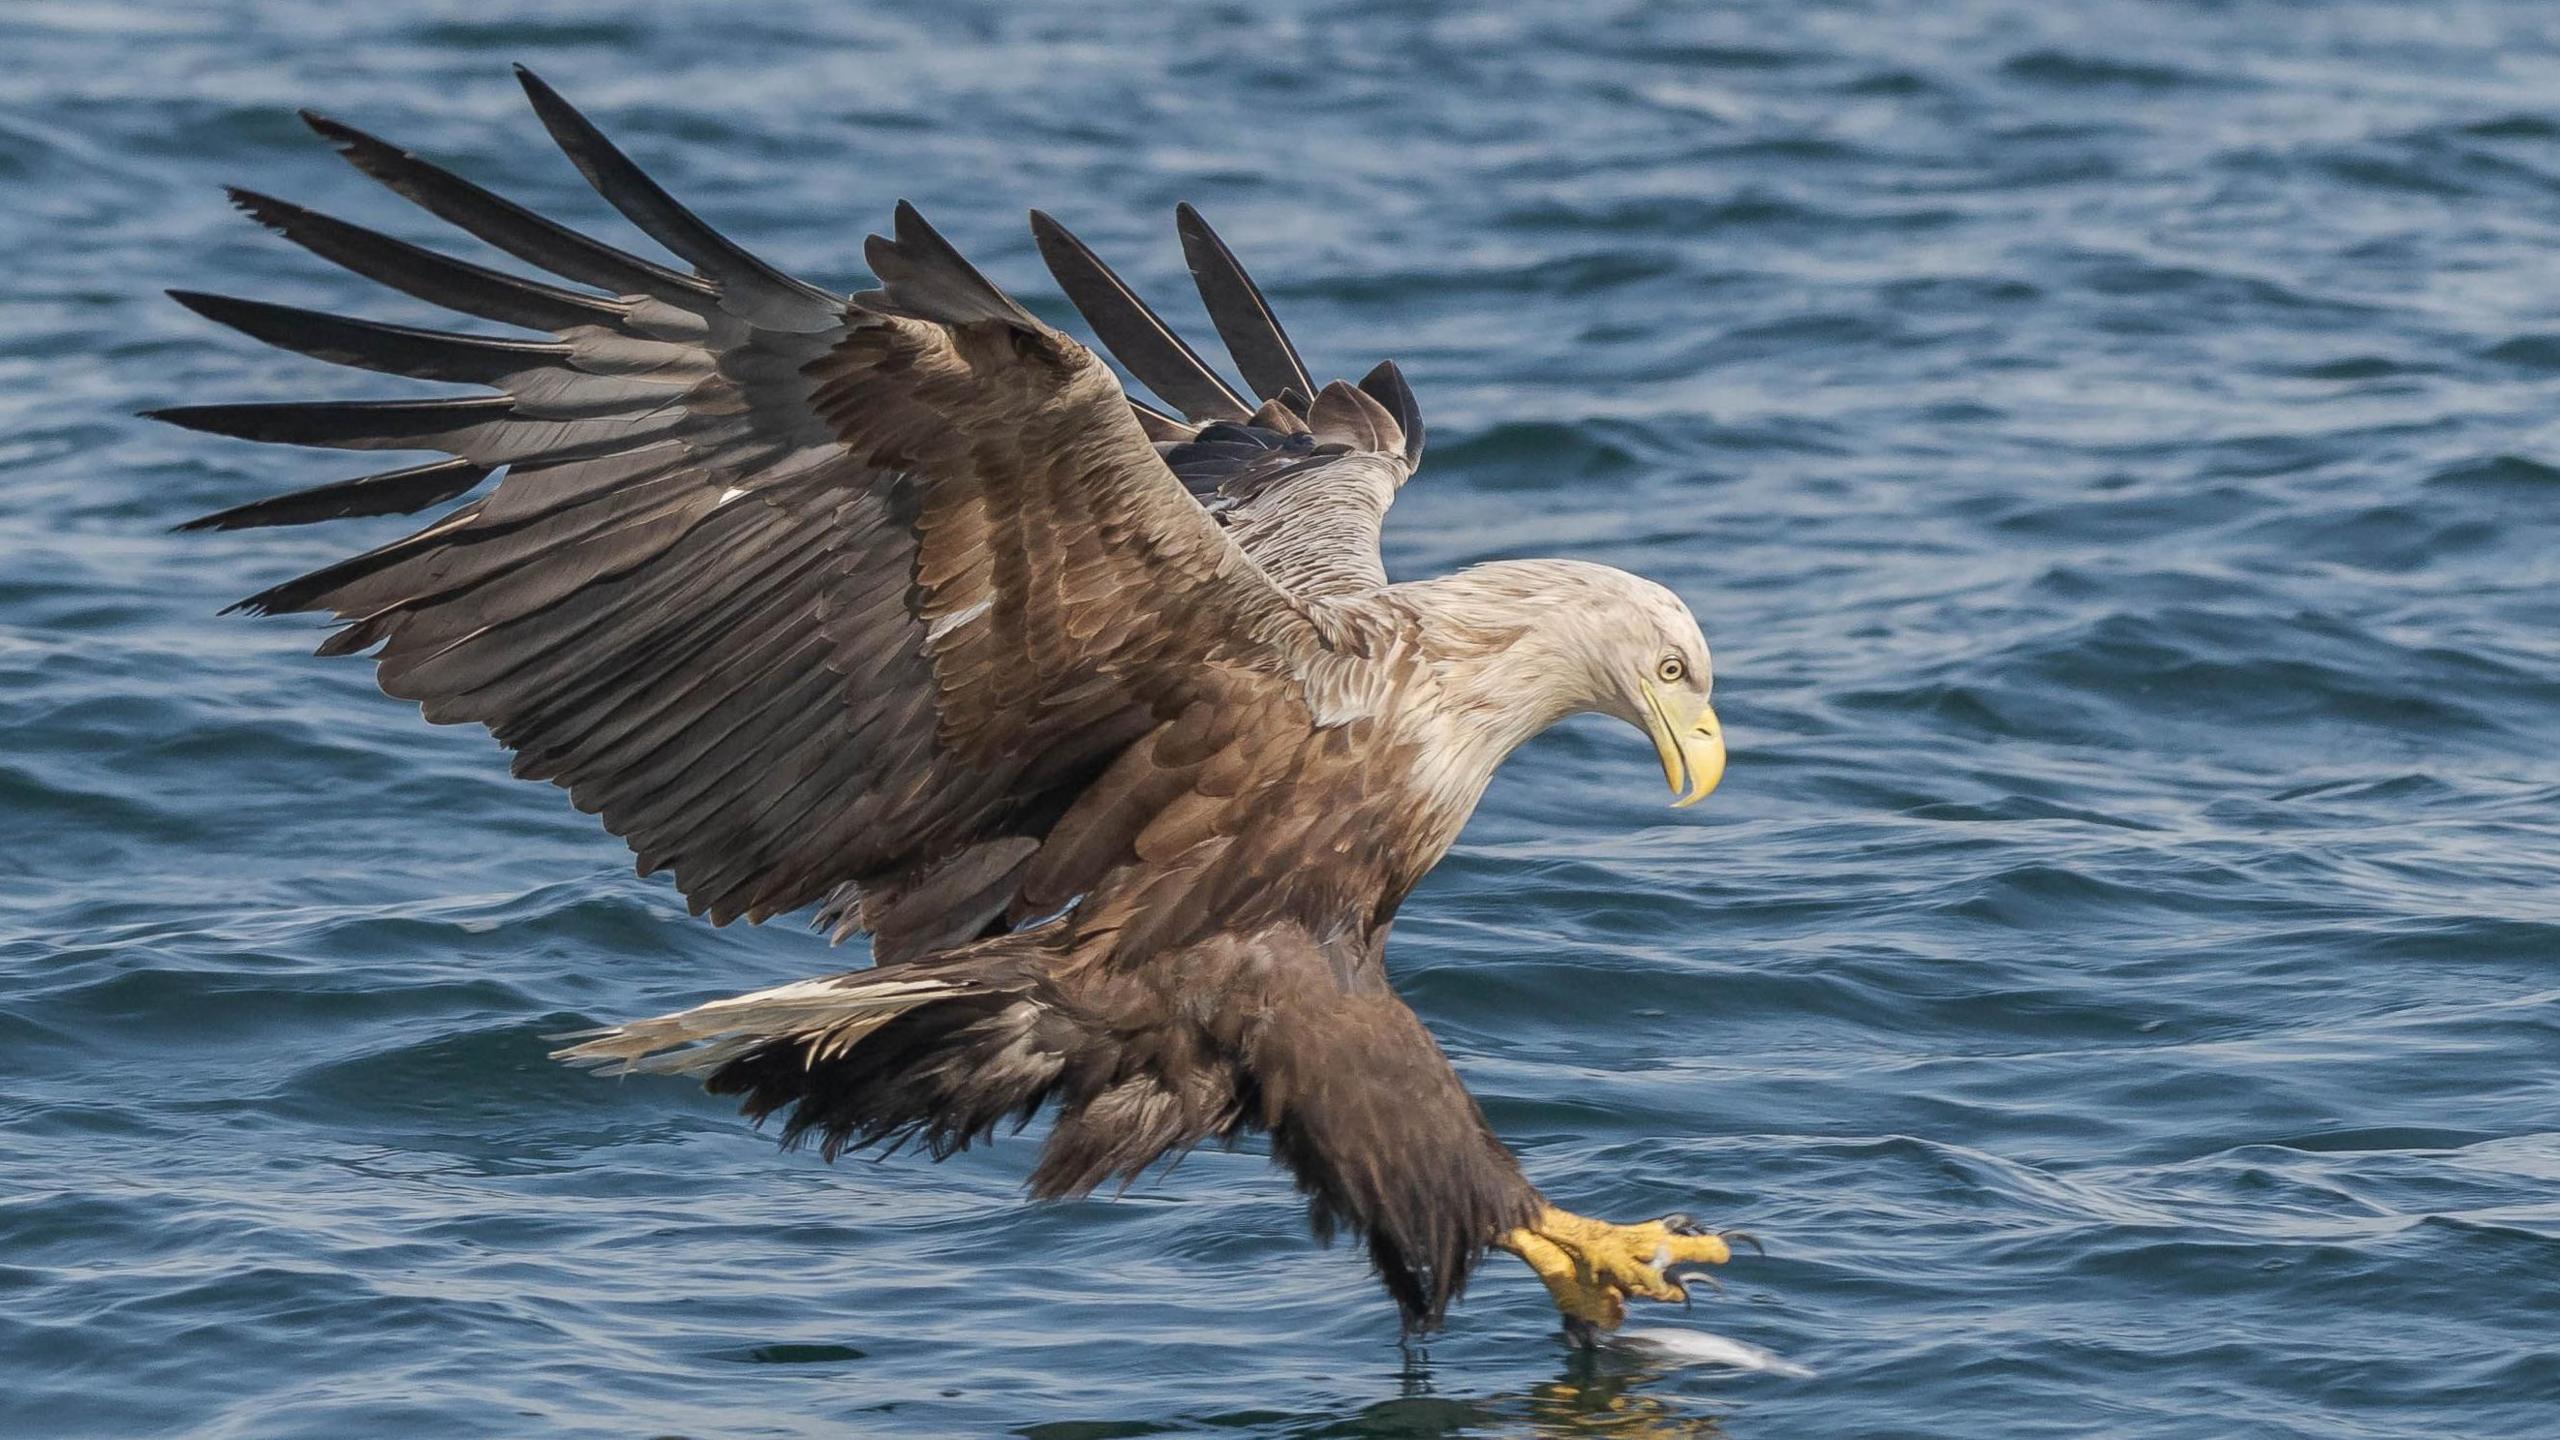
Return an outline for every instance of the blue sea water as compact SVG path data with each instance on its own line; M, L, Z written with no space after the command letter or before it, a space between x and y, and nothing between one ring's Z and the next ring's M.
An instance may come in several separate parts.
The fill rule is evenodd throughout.
M2560 7L2510 3L1364 4L160 4L11 0L0 16L0 1433L13 1436L1849 1436L2560 1436ZM1681 1208L1764 1236L1713 1297L1588 1356L1561 1347L1535 1282L1496 1256L1441 1337L1410 1352L1354 1252L1317 1250L1260 1153L1204 1153L1114 1202L1024 1206L1029 1138L939 1164L786 1155L682 1081L605 1082L546 1062L545 1035L854 963L794 924L712 931L550 789L514 783L482 733L427 728L297 622L216 618L220 605L398 525L173 537L181 517L354 472L344 457L197 438L127 418L145 405L389 391L221 334L157 295L189 285L422 322L429 312L318 265L232 214L216 184L245 182L426 241L439 227L348 172L292 118L306 104L379 131L578 224L623 234L539 135L506 66L538 67L701 211L790 270L853 288L862 236L909 196L1002 281L1061 319L1021 221L1051 209L1182 316L1173 203L1199 203L1257 272L1321 374L1402 361L1431 421L1432 453L1389 526L1397 575L1543 552L1624 564L1679 588L1713 640L1734 765L1710 804L1672 816L1641 737L1580 721L1522 751L1397 929L1394 973L1542 1186L1574 1209L1630 1218ZM1706 1335L1769 1351L1810 1375L1711 1363Z

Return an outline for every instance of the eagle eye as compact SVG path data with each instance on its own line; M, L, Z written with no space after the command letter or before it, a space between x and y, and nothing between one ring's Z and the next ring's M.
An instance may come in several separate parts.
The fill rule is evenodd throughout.
M1687 674L1687 667L1684 660L1676 655L1667 655L1658 662L1656 672L1659 679L1668 684L1675 684L1684 680Z

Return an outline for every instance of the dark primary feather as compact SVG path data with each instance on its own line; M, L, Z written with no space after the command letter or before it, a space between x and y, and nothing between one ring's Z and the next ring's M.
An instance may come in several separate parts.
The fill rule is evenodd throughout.
M1303 396L1317 391L1304 364L1262 294L1229 249L1194 208L1185 203L1177 207L1177 228L1194 280L1215 327L1247 381L1263 399L1275 399L1292 390Z
M838 297L783 274L718 233L666 193L548 85L520 64L515 71L540 120L597 193L647 235L691 263L715 285L723 307L754 323L792 330L821 328L810 321L830 314L839 304Z
M1359 388L1376 400L1394 419L1402 438L1402 454L1409 467L1419 467L1424 447L1424 427L1417 400L1396 364L1391 360L1380 361L1359 383Z
M269 196L234 187L229 193L235 205L253 218L321 258L424 301L503 324L557 331L585 325L615 326L627 313L619 303L510 275L461 261Z
M518 373L550 364L569 355L569 347L558 343L486 338L386 324L271 303L174 289L169 296L196 313L272 345L331 362L409 378L497 386Z
M223 612L268 615L302 613L318 608L318 601L357 581L414 558L430 555L471 528L478 520L486 499L466 503L419 531L309 573L294 577L232 604ZM323 644L334 646L341 637L362 634L363 625L350 625Z
M869 236L864 247L866 258L882 288L854 296L856 303L875 312L897 314L957 327L994 321L1027 333L1040 333L1046 328L990 282L920 215L911 204L901 199L893 209L893 237Z
M348 162L423 209L507 253L569 279L618 294L647 294L677 302L714 293L710 283L626 252L562 226L360 130L306 110L298 113L307 125L338 148Z
M1245 419L1253 409L1092 251L1045 212L1033 210L1031 224L1036 243L1049 270L1108 352L1144 385L1195 423Z
M513 415L514 401L506 397L449 400L283 402L189 405L144 412L146 417L204 433L265 442L347 449L449 449L466 433Z
M198 517L174 527L182 531L234 529L307 524L342 518L411 513L462 495L483 482L490 472L465 460L447 459L303 489Z

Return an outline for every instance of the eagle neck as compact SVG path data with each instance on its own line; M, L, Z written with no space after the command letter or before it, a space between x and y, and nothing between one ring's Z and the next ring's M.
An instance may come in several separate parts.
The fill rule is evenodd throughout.
M1588 567L1566 562L1518 561L1489 564L1403 587L1422 618L1426 649L1437 667L1442 711L1484 756L1487 767L1497 765L1510 751L1569 715L1614 708L1605 630L1615 599L1583 583Z

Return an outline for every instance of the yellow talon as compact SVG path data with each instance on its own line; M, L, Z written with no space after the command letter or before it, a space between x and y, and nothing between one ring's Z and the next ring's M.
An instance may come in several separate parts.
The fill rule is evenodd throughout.
M1730 1259L1731 1249L1721 1236L1694 1231L1676 1217L1625 1225L1582 1217L1546 1205L1528 1225L1509 1232L1497 1244L1525 1261L1543 1279L1569 1330L1579 1335L1615 1328L1624 1320L1626 1299L1631 1296L1660 1301L1686 1301L1686 1287L1670 1273L1683 1265L1722 1264Z

